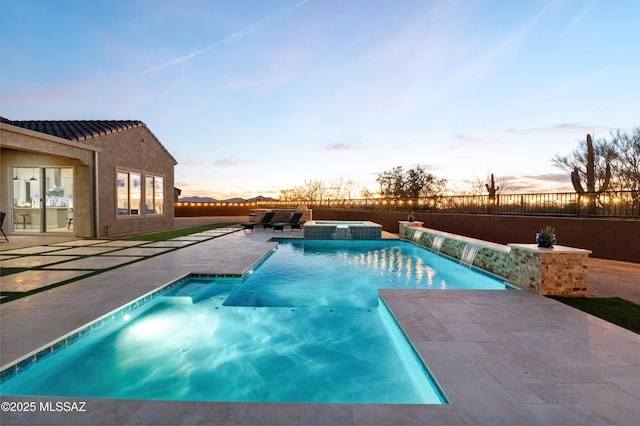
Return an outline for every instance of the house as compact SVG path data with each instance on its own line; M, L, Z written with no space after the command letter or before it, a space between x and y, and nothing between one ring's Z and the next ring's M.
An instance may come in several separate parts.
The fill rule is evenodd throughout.
M120 120L44 121L15 121L0 117L0 210L8 214L3 228L13 234L30 233L69 233L81 237L113 237L171 229L174 222L174 166L178 163L143 122Z

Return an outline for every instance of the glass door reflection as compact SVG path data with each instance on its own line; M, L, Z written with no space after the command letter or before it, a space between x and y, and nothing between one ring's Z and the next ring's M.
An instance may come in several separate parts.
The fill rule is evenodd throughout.
M12 232L17 233L64 232L73 232L73 168L67 167L12 167L12 209L13 221Z
M12 196L13 200L12 206L13 214L13 232L20 233L37 233L42 232L41 225L42 212L41 205L42 195L40 168L36 167L14 167L13 171L12 188L13 192Z
M44 208L45 212L43 224L44 232L72 232L72 226L73 208L73 168L44 168L44 185L45 191Z

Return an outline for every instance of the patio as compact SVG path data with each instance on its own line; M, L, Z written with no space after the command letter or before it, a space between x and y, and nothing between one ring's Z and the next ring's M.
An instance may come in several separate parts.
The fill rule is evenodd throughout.
M223 403L91 399L87 401L83 412L1 412L0 423L5 424L349 424L358 425L391 424L636 424L640 413L640 336L553 300L524 291L456 291L382 290L381 294L451 401L449 405L375 405ZM266 229L251 233L235 232L202 241L195 237L194 243L163 254L158 254L40 293L0 305L2 346L0 350L0 364L5 365L94 319L160 286L193 272L210 273L243 273L276 246L269 238L299 236L298 231L281 233ZM4 401L48 401L83 401L79 399L17 397L1 397ZM130 259L141 254L136 251L127 256L108 256ZM84 258L107 257L112 251Z

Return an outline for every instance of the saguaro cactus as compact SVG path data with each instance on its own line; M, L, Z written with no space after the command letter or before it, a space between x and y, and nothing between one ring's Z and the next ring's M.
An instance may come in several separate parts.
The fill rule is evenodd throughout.
M490 180L490 186L489 184L485 184L485 186L489 194L489 199L491 200L495 200L497 191L499 191L500 187L495 187L494 175L492 174L491 173Z
M496 187L495 185L494 176L495 175L491 174L490 179L490 185L487 183L485 183L485 186L489 194L488 196L489 200L489 203L487 207L487 212L491 214L492 208L493 206L498 204L497 193L499 191L500 187Z
M571 181L576 192L581 195L587 193L598 193L606 191L608 188L611 177L611 171L609 161L606 164L604 180L598 190L596 190L595 155L591 135L587 133L587 151L586 172L586 190L583 188L580 175L580 171L578 167L574 167L574 169L571 173Z

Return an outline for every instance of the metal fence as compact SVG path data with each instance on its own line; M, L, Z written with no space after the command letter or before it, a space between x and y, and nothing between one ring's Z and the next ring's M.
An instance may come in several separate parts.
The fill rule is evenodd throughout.
M470 195L440 196L411 199L376 198L370 199L341 199L274 201L258 201L259 208L277 208L305 206L309 208L330 208L390 211L404 211L479 214L568 216L579 217L613 217L640 218L640 191L609 191L608 192L583 194L571 193L507 194L499 194L494 197L487 195Z

